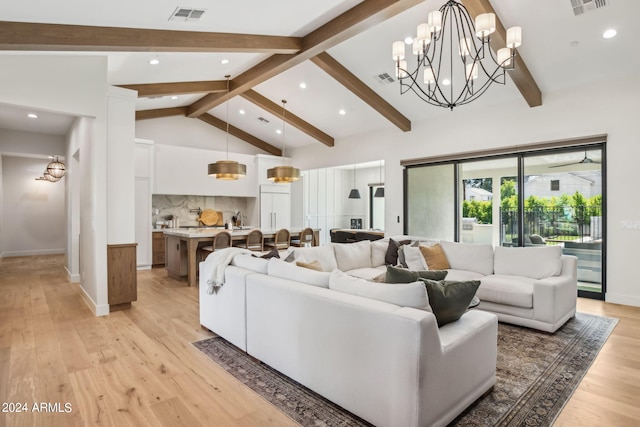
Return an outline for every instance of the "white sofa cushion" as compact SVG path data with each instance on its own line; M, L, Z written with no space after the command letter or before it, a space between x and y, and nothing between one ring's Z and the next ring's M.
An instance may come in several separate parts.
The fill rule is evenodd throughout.
M264 259L259 257L255 257L251 255L241 254L243 255L236 255L230 264L235 266L259 273L267 274L268 259Z
M494 273L494 250L492 245L488 244L475 244L461 243L445 241L441 241L440 244L447 258L451 269L465 270L477 272L486 275Z
M475 272L466 270L462 270L448 269L447 272L448 272L445 280L452 281L462 281L477 280L481 280L485 275Z
M317 271L292 264L276 258L271 258L268 262L268 275L300 282L311 285L327 288L329 287L329 281L330 273L326 272Z
M371 242L371 267L385 266L385 258L389 243L389 239L382 239L375 241Z
M481 279L481 284L476 294L481 302L492 302L512 306L527 308L533 308L533 291L535 279L520 276L498 275L497 274L486 276Z
M329 244L319 246L295 248L294 250L296 259L301 256L308 262L319 261L324 272L330 272L337 268L338 268L334 251L333 245Z
M562 271L562 264L561 260L562 250L561 246L519 247L499 247L495 247L494 266L495 274L521 276L536 279L542 279L547 277L559 275Z
M332 245L334 247L335 257L338 269L344 272L345 271L362 268L368 268L372 267L371 260L371 243L368 239L362 241L348 244L342 243L336 243Z
M403 255L404 262L409 270L428 270L428 266L424 257L418 246L404 245L401 248Z
M345 271L348 275L364 279L369 281L373 281L381 275L386 273L386 266L384 265L368 268L362 268L351 270Z
M329 288L336 291L360 296L394 304L405 307L412 307L424 310L431 311L426 290L424 283L420 281L406 284L391 284L370 282L363 279L350 276L340 270L336 270L331 273L329 281Z

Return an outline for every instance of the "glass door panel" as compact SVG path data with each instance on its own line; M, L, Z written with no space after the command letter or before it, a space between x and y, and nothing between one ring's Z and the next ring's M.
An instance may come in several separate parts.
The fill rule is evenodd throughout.
M511 246L518 241L518 230L517 221L518 217L517 170L517 157L512 157L487 160L464 162L459 164L459 204L460 208L459 233L461 242Z
M603 290L602 257L603 243L603 199L602 150L598 148L585 150L557 151L546 154L524 157L524 193L525 203L524 242L525 246L549 245L561 245L564 253L578 257L578 291L601 294Z
M435 165L407 168L407 193L405 202L407 210L407 234L426 237L432 239L453 241L455 237L455 165L451 164Z

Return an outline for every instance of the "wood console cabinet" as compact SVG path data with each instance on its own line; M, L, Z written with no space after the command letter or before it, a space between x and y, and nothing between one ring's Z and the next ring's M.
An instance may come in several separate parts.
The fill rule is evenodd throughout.
M131 302L137 300L137 288L136 243L130 244L113 244L107 245L107 265L108 287L108 302L110 311L114 311L129 308L131 307Z
M166 248L166 269L169 277L179 280L187 280L188 268L188 251L187 242L179 237L175 236L165 235Z
M154 268L161 267L165 266L165 242L164 233L161 231L154 231L152 234L152 267Z

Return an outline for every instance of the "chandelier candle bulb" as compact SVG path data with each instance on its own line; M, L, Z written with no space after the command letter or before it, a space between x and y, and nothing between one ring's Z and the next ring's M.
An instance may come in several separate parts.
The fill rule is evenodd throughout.
M509 48L502 48L497 51L497 61L501 67L505 68L510 66L511 64L511 49Z
M399 61L398 66L396 69L396 77L400 79L407 77L407 71L406 73L407 66L407 62L405 61Z
M514 49L520 46L522 41L522 31L521 27L517 26L516 27L512 27L507 30L507 48Z
M470 47L472 46L472 42L470 38L461 38L459 42L459 54L464 57L464 56L468 56L470 53Z
M417 26L417 32L416 41L417 41L423 45L423 46L430 43L431 39L431 26L427 23L423 23Z
M414 40L412 47L412 52L414 55L415 56L419 56L422 52L422 50L420 42L416 39L417 40Z
M424 83L428 85L435 83L436 79L433 71L431 67L426 67L424 70Z
M466 76L468 81L477 79L478 77L478 65L475 61L474 63L466 65Z
M396 61L400 61L404 59L405 57L405 43L402 41L397 41L393 43L392 48L392 52L393 60Z
M427 18L427 22L430 27L431 34L432 33L438 34L442 28L442 14L443 13L438 10L437 11L433 11L429 13Z

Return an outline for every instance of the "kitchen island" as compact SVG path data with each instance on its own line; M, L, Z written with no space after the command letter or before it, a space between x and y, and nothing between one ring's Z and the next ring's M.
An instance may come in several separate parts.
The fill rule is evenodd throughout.
M185 275L189 286L196 286L198 269L197 260L197 251L199 245L204 246L210 245L214 236L221 231L229 231L223 228L212 228L182 228L164 229L167 270L169 276L181 280ZM232 242L240 242L245 241L248 234L253 228L249 227L244 227L241 229L232 229L231 234ZM261 230L265 239L274 238L277 230ZM292 238L299 237L302 228L289 229ZM319 242L319 229L314 229L314 242Z

